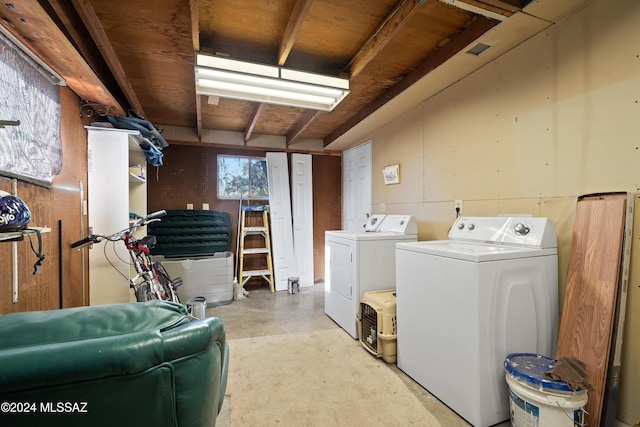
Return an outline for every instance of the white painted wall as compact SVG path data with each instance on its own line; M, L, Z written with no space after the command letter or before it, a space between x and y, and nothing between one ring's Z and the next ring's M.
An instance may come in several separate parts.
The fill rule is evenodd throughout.
M373 140L373 212L377 213L383 204L387 214L414 214L419 222L419 239L444 239L455 216L453 199L463 199L463 215L495 215L501 213L525 213L549 217L556 223L559 247L560 308L562 307L572 240L576 199L579 195L597 192L618 191L638 192L640 185L640 2L633 0L593 0L582 10L499 57L464 79L428 99L417 107L351 145L355 145L369 139ZM640 278L640 249L636 243L632 256L623 352L618 418L632 426L640 416ZM400 163L401 181L399 185L384 186L381 172L385 165ZM634 243L640 240L640 205L636 203Z

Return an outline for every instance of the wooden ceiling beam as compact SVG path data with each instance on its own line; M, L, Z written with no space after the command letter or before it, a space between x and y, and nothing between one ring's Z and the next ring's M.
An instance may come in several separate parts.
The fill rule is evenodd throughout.
M481 3L493 6L500 9L514 13L521 11L523 9L520 5L520 0L474 0L476 1L470 0L464 1L470 4L477 3Z
M202 112L201 99L201 95L196 94L195 96L196 104L196 118L197 134L198 140L201 140L202 136Z
M109 112L116 114L124 114L124 110L87 63L42 7L37 0L23 0L12 3L12 7L1 7L0 12L0 24L4 27L37 56L65 79L68 87L81 98L109 106Z
M311 7L313 0L297 0L290 16L280 45L278 59L278 65L282 67L285 63L297 38L298 34ZM288 145L312 122L316 115L314 111L308 110L303 115L291 132L286 136L286 144ZM245 143L248 141L263 109L264 104L260 104L253 116L245 135Z
M286 146L288 146L302 133L321 112L322 111L316 110L306 110L291 131L286 135Z
M278 59L278 65L283 66L297 38L299 32L311 6L314 0L298 0L295 5L290 17L281 42Z
M412 70L403 80L388 89L381 95L372 102L363 108L355 115L338 127L325 138L324 145L327 146L360 122L433 70L445 62L496 25L498 21L480 16L462 32Z
M190 5L191 27L192 39L194 52L200 52L199 29L199 21L198 0L190 0Z
M301 153L318 155L342 157L343 153L341 150L317 150L275 147L268 147L244 145L231 145L222 143L208 142L195 141L175 140L167 139L167 141L170 145L191 146L226 149L233 148L233 150L241 150L253 152L255 156L255 150L294 153Z
M248 142L261 113L265 106L265 104L263 103L259 103L245 132L245 136L244 139L245 143Z
M462 4L464 4L478 9L485 10L494 14L503 16L506 18L521 10L521 9L503 1L495 0L457 0L455 5L453 6L473 11L472 9L469 9ZM474 11L475 13L479 12Z
M194 61L195 59L195 53L200 51L199 30L199 21L198 0L190 0L191 31L194 54ZM192 90L194 90L196 105L196 123L198 140L202 140L202 109L201 96L195 93L195 86Z
M85 24L86 27L105 60L130 105L140 114L144 116L142 105L138 99L136 94L131 85L113 47L110 42L94 9L89 0L72 0L73 5Z
M49 4L54 11L71 38L73 42L78 48L81 54L90 62L93 67L95 67L92 60L94 57L101 58L92 43L88 34L84 29L80 22L78 22L79 18L75 9L71 4L63 0L48 0Z
M418 9L421 4L416 0L401 0L391 13L371 36L353 60L350 70L350 78L356 76L377 54L393 37L396 33ZM311 6L312 0L298 0L290 18L281 46L278 64L282 66L285 62L306 15ZM321 111L306 110L294 127L286 136L286 145L288 146L313 122Z
M357 76L376 55L391 41L394 36L408 21L418 10L422 4L417 0L401 0L387 17L382 22L360 49L354 58L351 62L350 71L350 78Z
M88 64L102 83L112 91L112 95L123 105L127 105L128 103L100 52L96 47L91 36L86 28L72 3L67 0L48 0L48 3L58 19L60 20L62 27L67 33L68 37L80 54Z

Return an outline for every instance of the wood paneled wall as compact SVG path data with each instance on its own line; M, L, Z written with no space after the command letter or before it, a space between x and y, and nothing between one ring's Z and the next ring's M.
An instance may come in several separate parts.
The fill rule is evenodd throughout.
M338 230L342 228L341 212L342 206L342 157L318 156L313 156L312 161L313 186L314 244L314 281L319 282L324 281L324 246L326 230Z
M79 250L69 248L70 243L87 234L87 217L82 214L82 199L87 199L87 139L85 127L92 119L79 117L79 99L69 88L61 87L62 116L61 133L63 152L63 166L60 174L55 177L51 189L18 181L18 194L28 205L32 213L31 225L51 227L51 232L43 234L43 251L46 256L39 275L32 274L36 258L31 250L28 238L17 243L18 255L18 301L14 303L12 296L12 243L0 241L0 314L24 311L55 309L89 304L87 276L89 249ZM238 201L217 200L217 154L231 154L253 156L264 156L266 151L195 145L183 145L171 140L170 145L165 151L165 164L158 169L150 168L148 172L148 210L169 209L185 209L188 202L197 209L207 202L211 209L229 212L236 242ZM313 155L314 229L314 247L315 281L324 280L324 230L341 228L341 156L331 155ZM11 179L0 177L0 190L11 192ZM37 245L35 235L32 242ZM235 244L231 249L235 254Z
M79 99L68 87L61 87L61 103L62 109L61 132L63 155L63 163L61 173L55 177L51 188L45 188L18 180L17 193L28 205L32 214L31 226L50 226L51 232L42 234L43 250L45 256L39 275L33 275L33 265L37 259L31 250L28 237L17 243L18 275L18 301L13 303L12 292L13 271L12 264L12 243L0 242L0 314L23 311L44 310L84 305L82 252L70 249L68 244L80 238L82 221L87 221L81 213L81 186L84 185L86 195L87 169L86 132L79 114ZM10 193L12 185L9 178L0 177L0 189ZM37 250L37 238L32 236L33 245Z
M181 143L177 141L169 141L170 146L164 150L164 165L158 168L151 168L148 172L148 212L163 209L186 209L188 204L193 204L194 209L202 209L202 203L208 203L211 210L227 211L230 215L233 229L233 235L231 251L235 253L235 244L237 237L239 203L235 200L222 200L217 198L217 155L224 154L264 157L267 150L258 150L243 148L232 148ZM330 229L340 229L342 196L341 191L341 157L334 155L313 155L312 162L313 167L314 237L314 278L316 282L324 280L324 231Z

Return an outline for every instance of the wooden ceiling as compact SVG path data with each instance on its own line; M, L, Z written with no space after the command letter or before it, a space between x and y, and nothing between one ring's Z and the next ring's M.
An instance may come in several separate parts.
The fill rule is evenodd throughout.
M222 130L244 133L246 142L255 134L286 136L287 144L302 138L322 139L327 146L427 74L437 68L504 20L521 11L530 0L138 0L15 0L0 7L1 23L67 79L67 84L82 98L91 102L108 104L112 113L123 116L129 108L135 110L157 125L193 128L200 137L204 130ZM330 113L296 108L225 99L210 104L209 96L196 96L193 63L196 51L223 55L231 58L324 74L350 77L352 93Z

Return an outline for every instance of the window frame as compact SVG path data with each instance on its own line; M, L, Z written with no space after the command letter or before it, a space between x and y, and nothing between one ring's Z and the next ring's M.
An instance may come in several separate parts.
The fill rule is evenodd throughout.
M269 200L268 187L266 168L267 159L263 156L252 156L233 154L217 154L216 163L217 172L216 177L216 191L218 199L223 200ZM220 160L225 158L241 160L246 159L249 163L249 176L247 177L243 175L241 176L248 180L248 191L238 194L237 192L231 195L223 194L222 188ZM264 179L266 184L267 194L265 195L250 195L252 186L252 176L251 172L252 162L264 162L265 166L265 174Z

